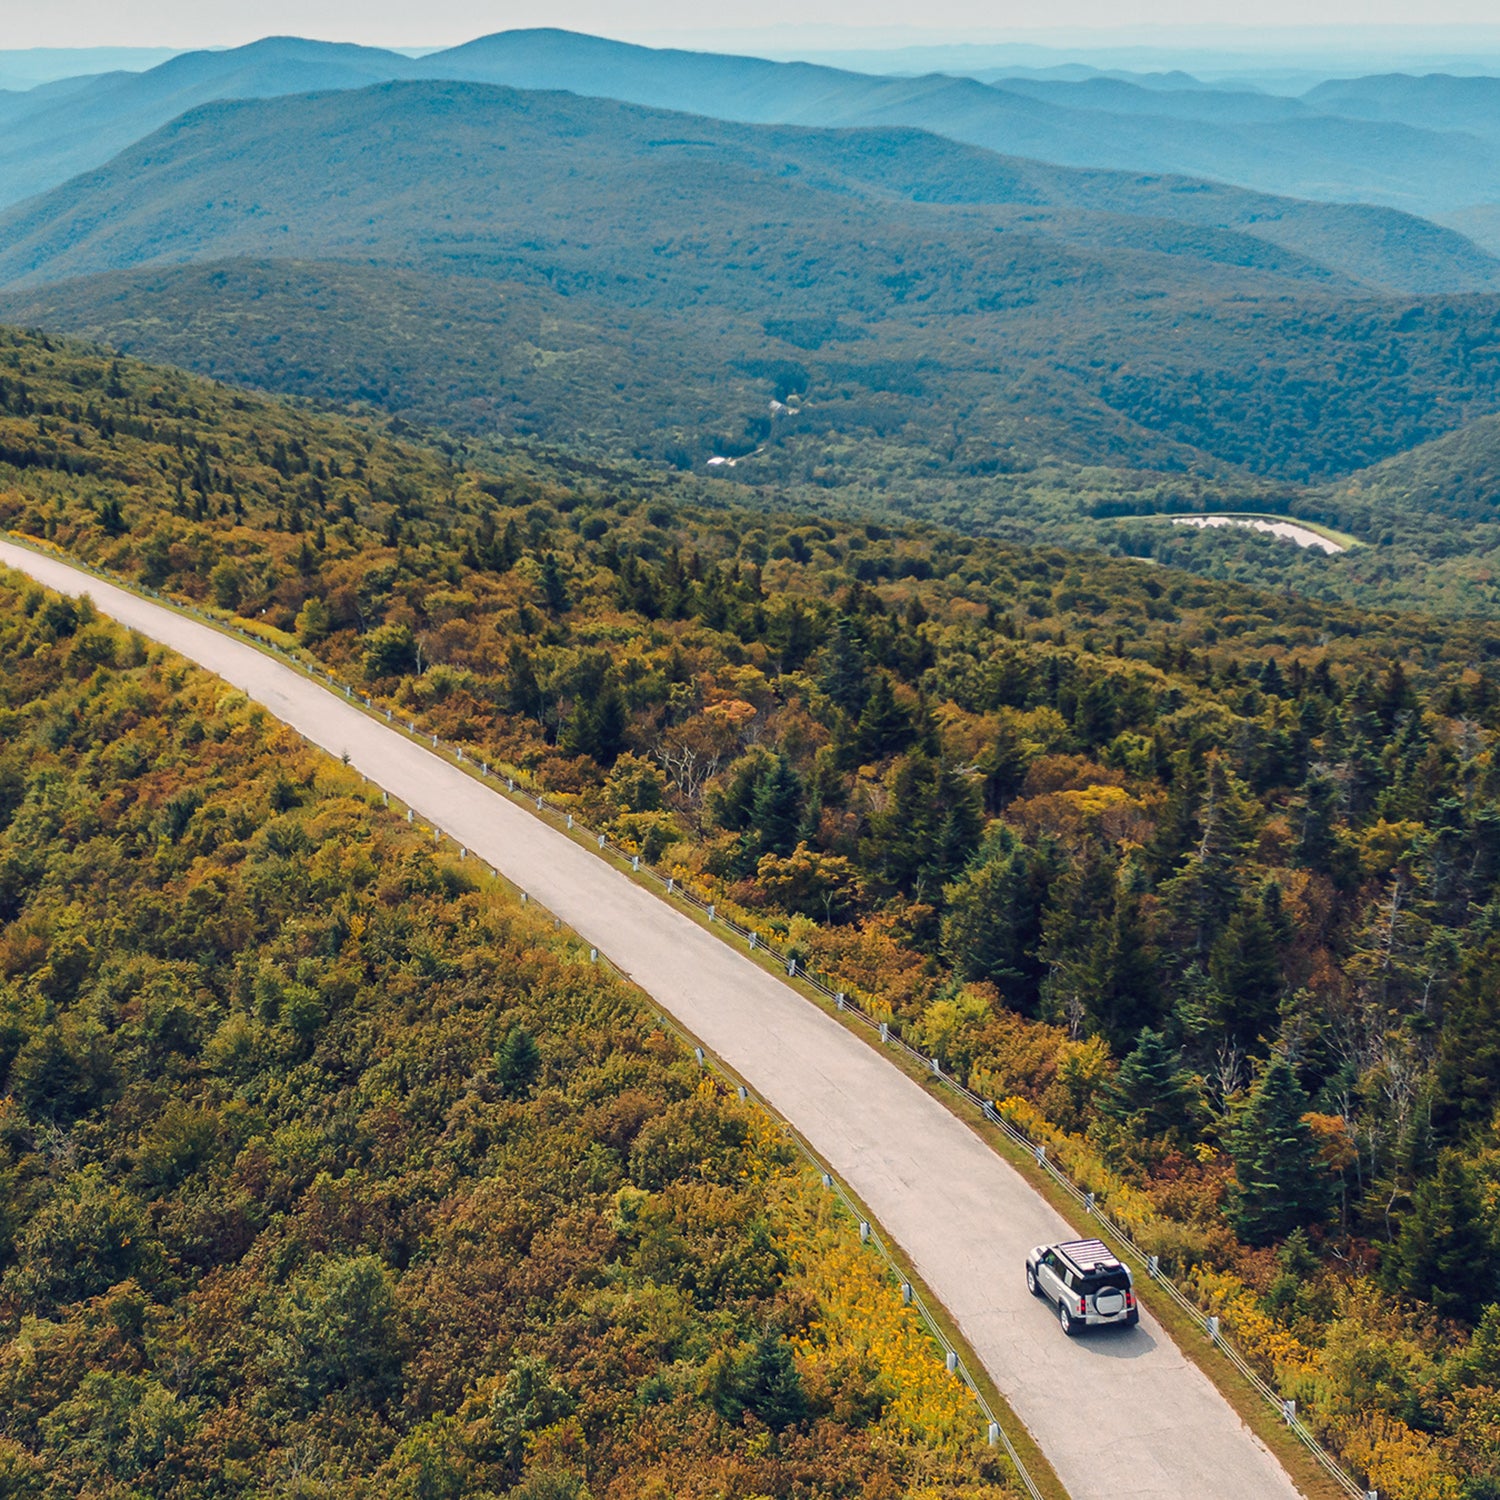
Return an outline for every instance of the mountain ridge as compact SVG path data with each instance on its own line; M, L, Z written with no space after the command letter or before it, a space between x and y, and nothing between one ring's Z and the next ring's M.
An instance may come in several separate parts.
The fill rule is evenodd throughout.
M82 331L225 377L344 399L373 397L432 425L533 433L687 465L752 454L765 483L824 482L823 453L843 450L864 484L883 486L905 468L891 444L910 450L913 483L957 465L970 478L1051 457L1128 468L1301 480L1360 467L1495 409L1495 298L1395 298L1265 238L1115 206L1172 207L1213 218L1214 185L1082 173L1006 158L906 127L856 131L744 125L575 95L412 79L351 91L202 105L98 170L0 217L0 312L23 321ZM1366 260L1386 211L1302 207ZM768 404L801 392L796 419Z
M1500 197L1500 149L1468 134L1433 132L1418 119L1350 119L1311 109L1279 121L1228 120L1241 96L1227 90L1149 89L1118 81L981 80L938 73L909 77L863 74L816 64L637 46L550 28L498 33L418 58L387 51L274 37L223 53L185 53L143 74L111 74L78 91L67 111L21 95L0 110L11 126L0 146L0 201L18 201L95 166L187 108L231 95L262 96L399 79L444 78L530 88L555 88L754 123L796 123L834 127L912 125L992 150L1073 166L1211 178L1263 192L1332 201L1369 201L1444 219ZM1096 83L1131 107L1100 111Z
M923 131L927 161L908 168L921 182L905 196L930 201L1019 202L1028 206L1120 213L1250 236L1298 257L1321 254L1328 269L1379 289L1412 292L1500 289L1500 263L1453 232L1384 209L1300 203L1199 181L1063 168L1012 158ZM310 129L339 130L339 115L362 115L372 133L381 127L367 100L328 104L340 94L359 95L363 90L325 91L321 106L296 106L294 96L255 101L213 101L188 111L108 163L47 194L0 213L0 281L13 282L43 272L40 256L18 266L14 248L40 226L114 176L162 169L175 147L197 133L208 139L203 149L223 150L223 110L261 129L267 111L278 108ZM880 154L882 141L912 141L914 127L895 125L862 137L820 126L757 126L772 149L795 139L800 148L842 142L841 171L863 142L873 143L867 155ZM443 100L476 99L475 90L500 90L491 99L539 92L483 83L404 79L371 85L390 101L426 97L441 109ZM641 112L617 117L638 120L654 115L664 127L712 130L716 120L718 140L751 140L742 123L596 98L591 119L612 118L610 107ZM68 255L48 279L119 268L119 263L78 264L79 229L64 230ZM587 111L586 96L575 96L575 116ZM560 121L567 114L559 96L554 108ZM100 210L91 210L95 237ZM359 148L351 137L346 150Z

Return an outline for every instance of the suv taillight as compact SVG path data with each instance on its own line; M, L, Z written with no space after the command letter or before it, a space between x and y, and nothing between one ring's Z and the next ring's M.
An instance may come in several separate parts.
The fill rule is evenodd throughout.
M1126 1296L1126 1305L1127 1309L1135 1307L1135 1301L1133 1291L1127 1289Z
M1087 1300L1086 1296L1080 1296L1078 1310L1080 1314L1087 1314Z

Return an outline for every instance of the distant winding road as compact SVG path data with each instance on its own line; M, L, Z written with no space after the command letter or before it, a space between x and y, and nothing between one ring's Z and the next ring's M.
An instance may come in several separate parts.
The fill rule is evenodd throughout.
M1136 1330L1066 1339L1049 1306L1027 1295L1021 1270L1029 1247L1072 1234L1060 1216L968 1127L876 1051L749 959L538 818L301 674L212 628L0 538L0 561L61 593L90 596L101 612L216 673L327 752L337 755L510 878L616 963L796 1127L812 1148L862 1199L951 1315L976 1354L1048 1457L1074 1500L1291 1500L1299 1493L1274 1458L1148 1313Z

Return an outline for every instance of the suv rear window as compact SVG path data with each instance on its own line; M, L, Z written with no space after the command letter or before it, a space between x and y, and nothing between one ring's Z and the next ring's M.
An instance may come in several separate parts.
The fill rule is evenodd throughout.
M1115 1272L1104 1272L1087 1275L1083 1280L1082 1291L1088 1296L1106 1289L1130 1290L1131 1284L1128 1273L1122 1270Z

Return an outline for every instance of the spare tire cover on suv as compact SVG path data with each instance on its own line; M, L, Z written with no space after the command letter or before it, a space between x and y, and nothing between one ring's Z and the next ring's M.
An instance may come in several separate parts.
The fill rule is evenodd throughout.
M1124 1291L1120 1287L1106 1286L1101 1288L1095 1293L1094 1302L1096 1313L1105 1316L1113 1316L1125 1310L1126 1303Z

